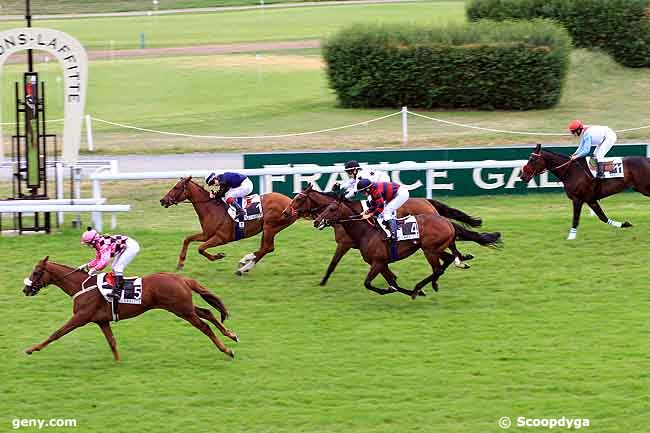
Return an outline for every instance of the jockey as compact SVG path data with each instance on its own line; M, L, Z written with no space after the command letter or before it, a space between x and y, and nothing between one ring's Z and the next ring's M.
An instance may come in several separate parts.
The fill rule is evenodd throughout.
M87 271L91 276L96 274L107 266L111 258L113 258L112 270L115 276L115 287L109 297L113 298L113 304L116 305L121 297L123 288L123 275L125 267L133 260L140 250L139 244L132 238L122 235L103 235L88 226L86 231L82 234L81 243L96 250L96 257L89 262L78 267L77 269Z
M373 182L390 182L390 178L387 173L374 171L375 170L362 169L357 161L351 160L345 163L345 171L348 175L349 179L343 183L342 182L341 188L346 190L345 199L351 199L357 191L357 184L360 179L367 179Z
M253 191L253 185L250 179L243 174L231 172L227 172L217 175L214 173L209 174L206 178L206 183L210 186L217 184L219 185L219 191L224 198L224 201L235 209L236 213L236 218L238 219L244 216L245 212L236 200L238 198L242 198L249 194ZM211 197L215 197L217 195L211 192Z
M602 168L600 163L608 152L614 145L617 139L616 133L609 127L596 125L590 126L584 125L580 120L574 120L569 124L568 128L572 135L581 137L580 145L571 158L573 160L589 155L592 145L596 146L593 155L597 162L597 177L600 178L603 174Z
M360 179L356 187L357 190L371 197L372 201L371 206L363 215L363 219L367 219L374 216L390 229L390 239L397 240L397 211L409 198L409 193L407 189L396 183L390 182L378 182L374 183L367 179Z

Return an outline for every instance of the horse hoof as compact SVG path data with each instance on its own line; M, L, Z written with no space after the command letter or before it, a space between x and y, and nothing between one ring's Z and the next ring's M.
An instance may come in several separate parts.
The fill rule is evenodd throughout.
M468 254L464 256L464 261L468 261L473 259L475 258L472 254Z
M234 350L230 349L230 352L228 354L230 357L234 359L235 358L235 354Z
M236 334L232 336L231 339L236 342L239 343L240 341L239 337Z
M626 221L622 223L621 227L624 228L629 228L634 226L628 221Z
M25 349L24 352L25 354L29 356L30 355L32 355L33 351L34 350L29 349Z
M224 253L217 253L215 256L215 260L224 258L227 255Z
M178 265L177 265L176 269L179 270L179 271L184 269L184 264L180 264Z
M423 290L419 290L418 292L418 296L427 296L427 295Z
M240 270L236 270L238 271L235 271L235 275L240 276L244 275L242 274L244 273Z

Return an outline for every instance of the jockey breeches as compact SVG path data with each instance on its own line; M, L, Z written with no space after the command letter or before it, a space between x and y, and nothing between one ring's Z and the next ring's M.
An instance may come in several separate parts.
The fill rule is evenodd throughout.
M122 275L126 266L133 260L138 253L140 249L139 244L133 238L128 238L126 242L126 248L120 255L116 256L113 262L112 269L115 275Z
M602 161L603 159L616 142L617 138L616 134L610 130L607 134L604 140L601 144L597 145L594 151L593 155L598 161Z
M241 198L252 193L253 189L253 185L252 181L248 178L246 178L239 187L232 188L225 193L225 198Z
M394 198L389 202L385 205L383 213L381 215L381 219L385 221L397 218L397 210L408 200L410 195L406 187L402 186L398 189Z

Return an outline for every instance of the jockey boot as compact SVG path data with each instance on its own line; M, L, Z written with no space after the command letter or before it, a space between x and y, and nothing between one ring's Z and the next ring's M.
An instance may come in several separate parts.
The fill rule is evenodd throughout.
M397 240L397 221L396 219L393 219L389 220L389 226L392 240L395 241Z
M241 220L245 215L245 212L236 200L234 200L229 204L235 209L236 213L236 218L237 220Z
M596 178L599 179L603 178L604 174L603 165L603 163L597 162L597 171Z
M121 275L115 275L115 286L113 289L112 293L108 295L110 297L118 301L121 297L123 289L123 283L124 285L123 276Z

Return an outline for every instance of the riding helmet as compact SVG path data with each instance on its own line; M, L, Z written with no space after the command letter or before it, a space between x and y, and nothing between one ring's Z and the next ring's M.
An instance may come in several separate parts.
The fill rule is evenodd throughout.
M568 130L572 133L574 133L582 130L584 127L583 123L579 120L573 120L568 126Z
M351 160L345 163L345 171L348 171L361 168L359 164L356 160Z
M370 187L372 183L370 180L361 178L357 183L357 189L358 191L362 191Z
M90 227L87 227L87 229L82 235L81 239L81 243L90 244L99 236L99 233L95 230Z
M207 185L212 185L214 182L217 176L215 172L211 173L207 176L206 175L205 181Z

